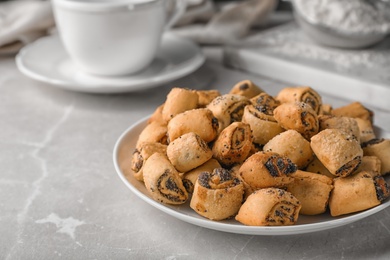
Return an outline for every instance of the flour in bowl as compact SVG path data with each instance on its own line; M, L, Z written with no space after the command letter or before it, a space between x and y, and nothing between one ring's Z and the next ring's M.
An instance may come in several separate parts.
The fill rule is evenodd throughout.
M318 0L314 1L300 0L294 0L294 6L300 14L313 23L320 24L328 27L337 29L341 31L353 33L386 33L390 32L390 4L379 0L377 1L371 0Z

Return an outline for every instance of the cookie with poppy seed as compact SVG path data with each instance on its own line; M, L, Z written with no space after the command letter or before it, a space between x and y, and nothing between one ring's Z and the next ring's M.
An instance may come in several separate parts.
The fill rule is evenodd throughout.
M235 219L241 223L248 226L284 226L293 225L298 221L299 213L301 209L301 204L297 198L289 192L278 188L267 188L258 190L251 194L242 205Z
M257 95L265 91L263 91L263 90L251 81L249 80L244 80L235 84L231 90L230 90L229 94L235 94L247 97L248 99L252 98Z
M338 178L334 179L334 186L329 203L330 212L333 217L365 210L378 205L388 197L390 193L388 185L382 176L378 176L364 171L344 178Z
M361 163L363 152L359 142L352 136L339 129L326 129L311 138L310 145L316 156L329 171L332 174L339 177L345 177L355 172Z
M233 217L237 213L243 202L244 188L240 180L233 175L229 170L222 168L217 168L210 172L202 172L199 176L195 184L194 191L191 199L190 206L197 213L202 216L212 220L221 220Z
M160 153L154 153L145 163L143 170L144 183L147 190L151 195L154 200L164 203L171 204L182 204L186 202L188 198L188 194L183 184L181 177L177 171L164 154Z
M242 179L254 190L271 187L285 187L289 183L293 181L292 174L297 171L297 167L291 160L276 153L272 152L258 152L247 158L247 160L240 166L239 173Z

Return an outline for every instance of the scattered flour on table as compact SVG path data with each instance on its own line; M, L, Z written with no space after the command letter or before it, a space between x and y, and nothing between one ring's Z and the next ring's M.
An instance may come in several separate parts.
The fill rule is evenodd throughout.
M35 223L42 224L47 223L51 223L55 224L58 229L57 232L69 235L74 241L75 237L75 229L79 226L80 226L86 223L85 222L69 217L65 219L60 218L59 216L54 213L51 213L50 215L43 219L42 219L35 221Z

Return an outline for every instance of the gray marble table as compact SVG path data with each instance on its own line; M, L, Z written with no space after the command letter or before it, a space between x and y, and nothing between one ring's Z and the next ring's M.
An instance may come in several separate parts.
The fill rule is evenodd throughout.
M235 82L248 78L270 93L275 94L289 83L225 68L221 64L220 49L210 47L203 49L207 59L205 64L193 74L162 86L142 92L122 94L89 94L67 91L26 78L16 68L14 57L0 57L0 255L0 259L243 259L390 259L390 208L352 224L324 231L300 235L278 236L258 236L234 234L211 230L183 222L156 209L135 196L119 179L113 165L112 158L113 147L120 134L133 123L153 112L155 107L163 102L171 87L177 86L198 89L217 89L226 94ZM390 112L372 108L376 112L375 122L379 126L390 131ZM325 101L337 106L347 104L351 100L324 96Z

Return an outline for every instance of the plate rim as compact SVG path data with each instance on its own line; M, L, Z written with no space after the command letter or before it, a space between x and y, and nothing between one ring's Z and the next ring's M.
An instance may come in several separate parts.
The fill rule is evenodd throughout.
M166 32L163 36L163 40L166 38L177 42L183 46L189 46L195 50L192 57L178 65L176 70L173 70L159 74L153 78L145 78L142 82L132 83L107 83L93 86L80 83L71 79L67 81L57 77L51 77L35 70L26 64L26 55L36 50L42 42L49 41L53 41L59 39L59 35L55 34L42 37L35 41L25 46L19 51L15 57L15 61L18 69L26 76L40 82L47 83L55 87L74 91L90 93L119 93L139 91L156 87L183 77L188 75L203 65L206 59L200 47L192 41L186 38L177 35L171 32ZM101 77L105 79L109 81L109 77ZM58 45L61 47L57 47L63 49L63 45ZM67 59L71 59L67 56L66 54Z
M139 198L148 204L164 212L169 215L185 222L209 229L225 232L238 234L255 235L293 235L323 231L350 224L377 213L385 209L390 206L390 196L387 201L367 210L338 217L331 220L318 223L313 223L285 226L248 226L239 224L235 225L211 220L204 218L196 218L174 210L172 205L166 205L158 202L147 196L140 191L127 180L125 175L120 168L118 160L119 150L126 137L131 134L134 129L138 127L145 126L150 115L140 119L127 128L121 134L115 143L113 151L113 159L114 167L119 177L126 186ZM383 129L377 128L382 132L386 133Z

